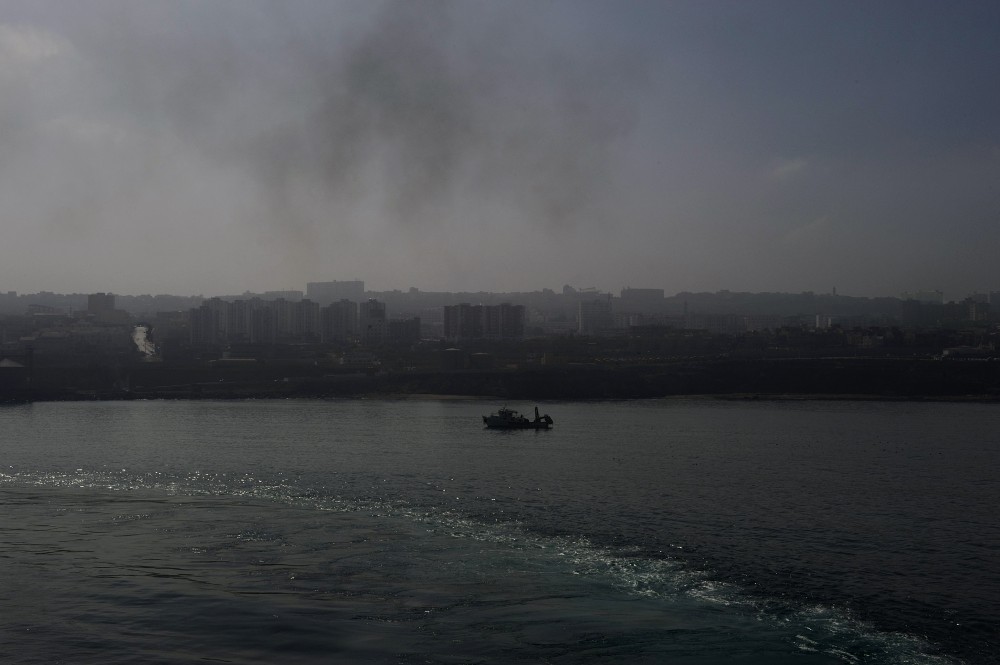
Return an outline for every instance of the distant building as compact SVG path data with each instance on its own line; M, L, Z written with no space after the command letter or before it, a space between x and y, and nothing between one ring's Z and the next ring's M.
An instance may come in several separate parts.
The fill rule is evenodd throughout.
M525 305L515 305L508 303L502 303L496 308L500 310L499 323L499 339L520 339L524 337L525 327Z
M367 345L377 345L386 342L388 338L388 322L385 304L375 299L370 299L359 304L359 327L361 342Z
M390 320L388 323L388 340L394 344L411 344L420 341L421 335L421 319L418 317L407 319Z
M226 303L219 298L212 298L197 308L190 310L190 339L192 344L199 345L214 344L223 341L226 336Z
M990 303L984 300L970 297L961 303L965 306L967 315L967 320L974 322L982 322L989 321L991 308Z
M664 289L644 288L632 288L626 287L621 290L620 299L620 304L622 311L629 312L639 312L658 311L663 308L665 301Z
M276 300L281 299L294 302L301 301L303 298L303 292L298 290L283 290L279 291L268 291L264 292L263 297L264 300Z
M115 295L111 293L94 293L87 296L87 312L91 314L98 315L105 313L115 311Z
M605 333L613 328L614 322L612 311L610 296L606 298L601 298L585 300L581 300L578 305L578 333L585 335L593 335Z
M96 293L88 295L87 300L87 316L97 323L108 325L124 325L130 323L130 317L128 313L123 310L116 309L115 295L111 293Z
M498 305L472 305L468 303L444 307L444 337L450 340L477 339L523 339L525 328L525 305L514 305L510 303L502 303Z
M944 292L937 290L924 290L926 291L904 292L901 297L902 300L912 300L923 303L930 304L944 304Z
M319 339L319 305L307 299L296 302L279 298L270 305L273 313L274 337L275 341L310 341Z
M5 292L0 292L0 312L9 313L15 312L18 308L18 297L16 291L9 291Z
M473 305L469 303L462 303L444 307L444 337L449 340L476 339L483 337L483 322L482 305Z
M358 303L349 300L343 299L328 305L320 309L320 334L323 342L345 342L354 340L358 337L359 325Z
M355 302L360 302L364 300L364 282L360 280L344 281L312 282L307 283L306 297L323 307L340 300L347 300Z
M226 312L226 322L227 336L230 341L241 342L250 342L254 310L259 309L264 306L264 301L258 298L242 300L237 300L231 303Z
M289 301L281 298L271 301L256 298L227 302L219 298L211 298L189 312L191 343L199 345L240 342L260 344L271 344L279 342L305 342L318 340L320 335L319 305L309 300Z
M814 322L814 328L818 330L822 330L829 329L833 326L834 321L832 317L828 315L820 314L816 314Z

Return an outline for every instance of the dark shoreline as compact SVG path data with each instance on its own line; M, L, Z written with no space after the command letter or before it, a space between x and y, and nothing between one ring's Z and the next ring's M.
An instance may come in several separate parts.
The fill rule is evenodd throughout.
M30 385L0 391L0 402L163 399L398 398L433 396L444 399L468 398L524 401L681 398L744 401L761 400L1000 402L1000 362L968 362L913 358L825 358L821 359L687 360L667 364L626 366L558 365L499 370L417 371L374 373L327 373L316 367L275 364L233 368L198 366L139 365L110 377L107 372L39 368Z

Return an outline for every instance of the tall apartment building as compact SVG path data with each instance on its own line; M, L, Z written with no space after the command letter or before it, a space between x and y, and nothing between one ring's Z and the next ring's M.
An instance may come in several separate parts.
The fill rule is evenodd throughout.
M323 307L338 301L345 300L361 303L364 299L364 282L360 280L344 281L312 282L307 283L306 297Z
M227 322L226 307L227 303L218 298L211 298L189 312L189 326L191 342L196 345L205 344L213 344L224 341L226 337Z
M498 314L490 318L498 321L483 331L488 338L503 339L520 339L524 337L525 319L525 305L513 305L509 303L502 303L497 306L487 306L487 310L496 310Z
M359 304L359 327L361 343L368 345L378 345L386 342L388 338L388 321L385 304L374 299L370 299Z
M358 337L359 325L358 302L342 299L328 305L320 310L320 334L323 342L345 342L354 340Z
M319 304L307 299L296 302L279 298L273 302L272 309L274 316L274 336L277 341L319 341Z
M606 298L599 298L587 300L581 300L578 305L578 332L583 335L593 335L603 333L612 329L614 324L610 295Z
M524 336L525 318L525 306L506 303L495 305L472 305L468 303L444 307L444 335L446 339L454 340L469 339L519 339Z
M227 311L227 333L230 341L245 342L251 342L251 331L253 327L254 312L263 306L264 301L258 298L244 300L237 300L231 303Z
M456 305L444 306L444 335L446 339L454 340L467 339L477 339L483 337L483 322L482 305L474 305L467 303L463 303Z
M103 324L127 324L130 320L129 314L123 310L116 309L116 296L111 293L94 293L87 296L87 313L95 322Z
M240 342L264 344L282 342L314 341L319 339L319 306L308 300L294 302L280 299L269 301L256 298L228 302L215 297L206 301L199 307L191 310L189 315L191 339L192 344L210 344Z
M94 293L87 296L87 312L91 314L99 315L103 313L108 313L115 310L115 295L111 293Z
M408 319L390 320L388 323L388 331L389 341L395 344L409 344L417 342L421 339L421 320L418 316Z

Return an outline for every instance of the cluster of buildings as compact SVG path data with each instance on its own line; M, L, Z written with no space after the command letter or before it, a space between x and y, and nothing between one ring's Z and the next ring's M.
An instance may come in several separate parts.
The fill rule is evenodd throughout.
M29 308L25 316L5 320L0 329L0 366L10 367L27 365L29 357L35 356L69 365L79 365L98 361L109 362L114 358L129 354L134 348L131 336L133 319L128 312L117 308L115 295L108 293L97 293L86 296L86 308L67 313L41 304Z
M210 299L190 310L188 320L190 342L196 345L227 343L359 343L366 346L434 339L456 342L471 340L520 340L527 336L576 334L584 336L617 336L650 326L703 330L716 334L740 335L796 325L824 331L833 327L899 323L912 326L935 327L954 322L991 321L990 295L972 296L958 303L944 303L942 292L920 292L882 303L829 295L801 294L687 294L667 300L662 289L624 287L618 296L592 289L563 288L562 294L546 291L527 295L516 304L486 293L478 303L464 302L441 303L449 296L471 296L477 294L428 294L412 289L408 292L367 293L362 280L309 283L305 291L278 291ZM880 309L880 317L865 313L853 318L846 313L861 306ZM404 318L388 318L388 307L408 312Z
M0 342L11 342L39 331L52 338L65 337L85 324L94 329L128 325L136 320L149 322L161 342L169 336L176 344L210 345L240 343L267 344L306 343L359 343L370 346L431 338L456 342L467 340L514 340L552 336L614 337L645 329L703 330L713 334L743 335L798 326L816 331L874 326L933 329L992 324L1000 320L1000 309L990 307L1000 300L1000 292L974 294L958 302L945 302L942 291L904 293L901 298L860 298L831 294L797 293L683 292L667 298L663 289L625 287L617 295L590 288L563 287L560 292L549 289L525 293L429 292L419 290L367 291L362 280L309 282L304 290L285 290L216 297L118 296L108 293L62 295L44 292L35 294L0 293L0 312L4 317Z
M365 346L376 346L387 343L412 343L422 338L421 317L389 318L386 303L374 298L364 298L364 284L360 281L308 283L306 293L292 291L272 292L248 298L211 298L189 311L190 342L195 345L244 343L257 344L292 343L359 343ZM452 341L475 339L507 340L522 339L525 333L525 306L507 303L488 305L462 303L443 306L443 337Z
M367 345L377 345L390 341L405 342L419 340L420 318L405 320L388 320L385 303L372 299L364 299L364 284L361 280L308 283L305 298L301 291L275 291L247 298L210 298L189 312L190 342L195 345L244 343L255 344L298 343L347 343L360 342Z
M502 303L498 305L489 305L461 303L456 305L444 306L443 319L444 338L451 341L474 339L515 340L523 338L525 331L525 305L515 305L508 303Z
M937 297L907 298L902 302L900 320L901 325L909 327L928 327L951 321L963 321L975 323L989 322L995 319L991 304L1000 302L1000 292L992 292L988 294L973 294L958 302L944 302L940 292L934 292Z
M360 302L343 299L322 306L311 299L291 300L280 297L271 300L255 297L247 299L225 300L221 298L211 298L189 312L190 342L196 345L227 343L271 344L276 343L357 343L367 346L376 346L387 343L412 343L421 339L421 317L390 319L387 314L386 304L375 299L367 299ZM478 339L499 340L521 340L525 333L525 306L506 303L498 305L475 305L464 303L444 307L444 338L453 341Z
M373 346L389 342L407 343L420 340L420 318L393 320L388 319L385 304L374 299L357 302L344 299L324 305L307 298L295 301L279 297L271 301L256 297L229 301L213 297L190 311L190 341L196 345L227 343L272 344L277 343L340 343L357 342Z

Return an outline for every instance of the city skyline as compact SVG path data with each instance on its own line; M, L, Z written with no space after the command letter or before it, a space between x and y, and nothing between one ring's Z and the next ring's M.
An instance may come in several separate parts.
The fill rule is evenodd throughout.
M907 290L899 293L873 293L869 295L842 292L835 287L822 291L793 291L789 290L769 291L752 291L722 287L714 291L704 290L673 291L656 285L632 284L614 288L606 288L602 286L565 284L560 287L542 285L519 291L463 290L430 290L408 285L397 285L386 288L368 288L365 280L353 278L348 280L331 280L311 281L300 287L288 285L284 288L267 288L256 291L245 289L231 292L211 291L204 293L170 293L156 290L144 293L134 292L117 292L112 290L84 291L68 289L51 291L47 289L21 291L0 288L0 297L22 297L44 294L85 297L106 295L132 298L143 297L198 298L206 299L223 298L310 299L324 304L343 299L360 302L368 298L368 294L412 293L465 295L486 294L497 296L544 293L587 295L620 297L623 292L658 291L666 298L674 298L687 294L708 294L789 295L812 294L818 296L879 299L884 298L938 302L960 301L969 298L985 298L984 303L1000 294L1000 290L986 289L947 292L936 288ZM347 288L352 292L328 296L309 293L313 287L323 288L327 285L339 285L339 289Z
M996 288L1000 169L999 6L970 2L809 2L707 3L513 2L133 3L110 1L79 3L0 1L0 136L4 240L0 245L0 290L222 295L303 286L328 275L364 275L369 289L504 293L570 285L616 291L625 286L662 288L669 292L831 292L872 298L940 288L949 300Z

